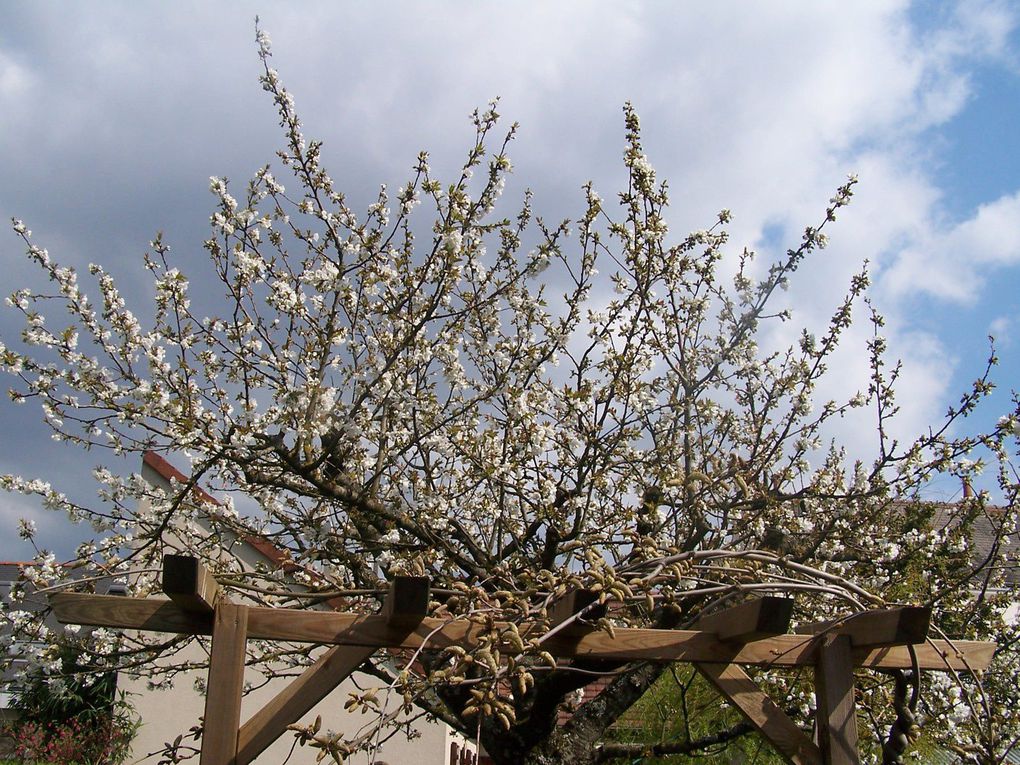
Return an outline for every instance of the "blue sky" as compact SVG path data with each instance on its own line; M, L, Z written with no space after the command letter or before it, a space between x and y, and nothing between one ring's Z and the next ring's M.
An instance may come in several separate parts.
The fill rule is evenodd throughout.
M753 4L467 2L368 4L199 3L151 4L121 2L5 4L0 46L0 215L23 219L54 258L72 266L102 261L143 306L147 294L140 259L155 231L162 230L185 272L199 263L211 206L207 177L222 174L240 183L272 156L280 140L271 104L259 87L253 25L256 12L274 41L275 65L296 97L309 136L325 140L328 167L354 200L368 200L380 181L399 186L421 148L431 150L435 167L451 172L470 144L469 111L501 95L501 113L522 125L514 150L516 188L533 187L536 208L549 218L577 215L588 178L609 199L622 180L622 103L631 99L642 116L647 154L673 189L672 229L678 233L710 225L718 209L732 209L734 251L746 244L767 256L795 242L802 227L817 222L833 190L851 172L861 177L855 202L831 232L832 246L808 266L787 297L796 311L792 328L821 327L852 274L867 258L876 277L871 298L887 316L891 350L905 361L899 430L905 436L936 420L979 370L990 333L998 335L1000 392L978 417L986 426L1007 408L1009 388L1020 387L1020 26L1020 9L1009 3L804 2ZM123 471L138 469L98 454L82 455L49 439L35 410L0 401L0 472L45 477L62 489L88 497L88 470L101 462ZM67 555L80 534L21 497L0 494L0 559L21 559L31 551L14 537L18 516L36 517L44 543ZM850 393L866 385L863 346L869 328L862 323L850 336L822 396ZM0 234L4 292L35 282L15 236ZM864 455L873 439L867 422L848 422L839 437ZM19 332L15 316L2 310L0 336L6 341ZM947 483L931 487L933 496L952 500L960 487Z

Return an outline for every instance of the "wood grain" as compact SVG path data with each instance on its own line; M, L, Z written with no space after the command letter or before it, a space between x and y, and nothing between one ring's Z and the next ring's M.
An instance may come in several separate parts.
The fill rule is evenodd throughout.
M780 635L743 644L722 642L714 634L697 631L618 628L614 638L602 631L576 636L552 636L542 646L555 656L626 661L636 660L733 663L763 666L814 666L819 638L807 635ZM436 649L456 644L468 648L475 644L483 628L468 622L426 618L409 634L397 627L388 625L385 617L253 607L249 611L248 633L253 638L311 643L413 648L420 647L426 638ZM49 598L55 614L61 622L189 634L210 634L211 618L186 612L168 601L63 593ZM981 671L989 666L997 645L989 642L929 640L913 647L921 670ZM853 649L854 665L874 669L909 669L913 666L907 646ZM543 634L535 625L524 624L519 627L525 639Z
M245 663L247 607L222 602L215 610L201 749L200 765L236 765L236 759Z
M850 638L846 635L825 635L819 648L815 677L817 728L820 748L825 765L859 765L858 734L854 696L853 657Z
M721 640L728 641L747 642L775 635L783 634L788 631L794 603L793 599L768 596L754 599L700 617L697 622L696 629L714 633Z
M153 598L132 598L113 596L101 596L72 593L56 593L48 599L55 617L62 623L112 627L184 634L211 635L213 623L212 615L189 612L168 600Z
M802 625L797 631L804 634L837 634L849 636L853 648L864 648L916 644L924 641L929 630L931 615L931 607L906 606L860 612L841 619Z
M821 765L822 757L820 749L754 682L739 666L728 664L695 663L696 669L766 738L783 758L792 765Z

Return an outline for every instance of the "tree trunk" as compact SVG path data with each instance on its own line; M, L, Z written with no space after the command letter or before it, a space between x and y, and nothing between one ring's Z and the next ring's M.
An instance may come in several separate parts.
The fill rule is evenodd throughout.
M554 732L518 762L524 765L593 765L597 762L596 746L601 737L602 730L592 738L582 735L573 735L562 727Z
M629 708L635 703L661 674L667 665L644 663L631 671L619 676L596 697L579 708L570 720L556 728L526 751L505 749L498 752L491 750L500 746L498 739L490 739L492 746L486 745L486 749L497 765L593 765L599 761L597 746L602 740L607 729Z

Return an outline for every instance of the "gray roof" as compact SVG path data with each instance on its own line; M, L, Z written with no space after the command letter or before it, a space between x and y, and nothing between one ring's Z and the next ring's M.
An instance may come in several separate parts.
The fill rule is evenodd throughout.
M1020 589L1020 530L1007 533L1003 530L1004 523L1009 520L1006 509L988 505L974 519L970 528L973 557L972 564L977 567L986 565L998 555L1004 576L1004 586L1013 589ZM936 508L932 523L934 527L956 526L962 522L966 506L962 504L939 504Z

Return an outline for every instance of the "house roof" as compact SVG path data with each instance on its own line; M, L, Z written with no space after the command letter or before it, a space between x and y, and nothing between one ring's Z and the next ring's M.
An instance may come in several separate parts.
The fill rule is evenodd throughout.
M317 572L294 562L290 554L263 537L247 534L239 535L240 540L263 556L270 563L289 575L300 571L314 582L325 582L324 578ZM163 457L153 451L145 451L143 455L143 465L150 468L165 480L186 484L192 480ZM222 503L197 484L192 488L197 499L204 504L218 506ZM343 598L332 598L323 602L323 605L342 611L347 604Z
M144 451L143 456L143 464L152 468L155 472L168 481L173 481L185 484L189 482L190 478L157 453L152 451ZM215 505L220 505L219 501L199 486L195 484L193 491L201 501Z
M1012 588L1020 587L1020 530L1009 532L1004 530L1003 525L1008 520L1006 508L994 506L988 506L972 520L970 530L973 557L972 564L976 567L986 565L996 554L1000 554L1006 566L1004 573L1004 586ZM941 503L936 506L932 522L933 527L940 528L955 526L961 522L963 505L955 503Z

